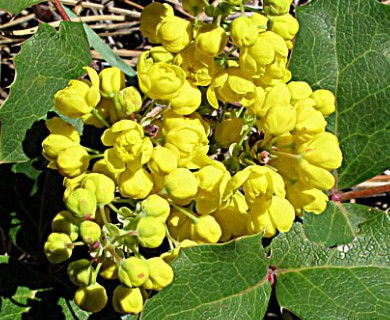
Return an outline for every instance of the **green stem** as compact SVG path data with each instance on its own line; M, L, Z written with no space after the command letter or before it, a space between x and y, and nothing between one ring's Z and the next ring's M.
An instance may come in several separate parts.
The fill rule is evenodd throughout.
M89 159L92 160L93 159L104 158L104 154L96 154L94 155L89 155Z
M109 123L105 120L95 108L93 108L91 112L102 124L108 128L110 128L111 127Z
M108 203L107 206L116 213L119 214L120 214L120 212L112 203Z
M104 209L104 205L99 205L98 207L104 224L108 224L110 222L106 214L106 211Z
M97 277L101 268L103 263L101 262L99 262L96 268L92 274L91 284L95 284L97 280Z
M174 204L171 205L177 210L182 213L187 217L195 224L199 222L199 218L198 218L193 214L189 212L189 211L182 207L178 206Z

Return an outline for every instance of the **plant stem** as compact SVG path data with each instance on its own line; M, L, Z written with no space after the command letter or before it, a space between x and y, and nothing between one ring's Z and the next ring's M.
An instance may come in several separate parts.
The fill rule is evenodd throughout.
M111 127L109 123L105 120L95 108L93 108L91 112L102 124L108 128L110 128Z
M375 195L383 193L387 193L390 192L390 185L386 185L382 186L374 187L363 189L350 191L342 193L336 193L330 196L331 200L334 201L339 201L341 202L357 198L361 198Z
M194 223L196 224L199 220L200 219L195 216L195 215L191 213L187 210L186 209L181 207L174 204L171 205L180 212L184 214L187 217Z
M53 0L53 3L62 19L66 21L71 21L70 17L67 14L61 4L59 0Z

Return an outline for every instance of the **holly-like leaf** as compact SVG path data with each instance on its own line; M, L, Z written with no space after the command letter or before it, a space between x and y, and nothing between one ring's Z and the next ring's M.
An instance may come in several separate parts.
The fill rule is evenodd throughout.
M22 10L31 6L46 1L44 0L0 0L0 10L3 10L11 13L15 15L19 14Z
M183 320L190 319L216 319L220 320L243 319L262 319L266 311L271 290L270 284L267 279L268 263L262 248L260 235L242 238L222 245L207 245L188 248L183 249L172 265L175 272L174 283L147 301L141 318L145 320L154 319L179 319Z
M343 163L338 175L338 188L342 189L355 185L384 171L390 163L390 154L387 149L390 142L390 109L388 103L390 96L390 61L389 49L390 45L390 7L382 4L375 0L350 0L340 1L314 0L306 5L297 8L297 17L300 23L300 28L289 66L295 79L308 81L315 89L324 88L334 92L337 100L337 111L334 119L330 119L332 130L338 135L343 153Z
M347 203L339 204L329 200L327 208L322 214L318 215L310 213L305 213L304 218L304 231L309 240L323 244L329 247L339 244L344 244L352 241L359 229L359 224L383 214L383 211L362 205Z
M81 23L62 22L58 32L52 27L46 24L41 24L36 34L24 43L20 52L15 58L16 72L16 77L9 96L0 110L1 129L0 150L0 162L13 162L24 161L28 159L25 151L29 143L23 144L27 131L35 121L45 118L47 112L54 108L53 99L55 92L65 87L69 80L80 77L83 72L82 67L91 64L90 49Z
M301 224L295 224L290 233L278 235L271 244L271 264L275 267L276 283L276 294L280 306L292 312L303 319L386 319L390 313L390 253L390 217L384 213L376 216L371 220L361 225L361 230L352 242L330 249L321 244L310 242L305 236Z

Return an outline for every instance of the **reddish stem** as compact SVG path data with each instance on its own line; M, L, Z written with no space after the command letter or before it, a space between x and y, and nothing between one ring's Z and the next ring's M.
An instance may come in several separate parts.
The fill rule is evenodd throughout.
M339 201L341 202L352 199L366 197L378 194L390 192L390 184L388 185L374 187L356 190L351 191L343 193L337 193L331 196L331 200L335 201Z
M53 3L56 8L62 19L66 21L70 21L71 20L67 13L66 13L59 0L53 0Z

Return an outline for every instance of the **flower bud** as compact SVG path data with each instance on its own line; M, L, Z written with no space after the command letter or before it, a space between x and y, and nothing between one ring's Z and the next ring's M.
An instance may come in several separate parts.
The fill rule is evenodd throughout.
M290 9L290 6L292 2L292 0L264 0L263 3L263 8L264 12L268 15L282 15L288 13Z
M164 18L157 26L157 37L163 46L170 52L177 53L181 51L189 44L192 39L192 27L191 22L185 19L175 16L170 16Z
M90 283L93 273L94 270L91 264L91 262L86 259L81 259L79 260L73 261L68 265L67 269L67 273L69 278L72 283L78 286L88 286Z
M43 149L42 153L45 158L49 161L55 161L57 158L60 152L69 148L73 146L78 146L79 144L68 137L63 135L57 134L50 134L43 140L42 145L42 149Z
M161 221L165 222L170 213L170 206L168 202L168 201L156 194L152 194L142 201L141 206L142 206L142 210L147 216L154 217L161 220Z
M139 92L136 88L131 86L132 87L127 87L119 91L115 94L113 98L114 106L118 113L120 119L124 119L133 113L139 111L142 105L142 98Z
M79 234L79 229L80 219L77 218L73 216L71 212L64 210L63 210L58 213L57 214L52 221L51 226L52 231L54 232L67 234L71 239L73 241L74 241L78 238Z
M56 160L57 168L60 173L64 176L69 178L73 178L81 174L87 170L89 163L89 157L88 153L85 148L80 145L74 145L67 148L60 152Z
M110 178L103 174L97 173L88 173L82 181L81 187L91 191L95 194L97 201L97 205L104 205L110 203L114 199L115 185L114 181Z
M115 67L109 67L111 68L106 68L102 70L99 74L100 82L100 92L103 97L107 97L112 98L115 94L115 93L119 91L125 87L125 76L124 74L119 68Z
M196 48L204 54L210 56L216 56L222 53L226 47L228 38L224 29L218 25L212 24L205 24L199 29L198 33L195 38L195 44Z
M161 220L154 217L146 216L148 217L143 217L138 220L137 225L138 236L137 238L140 245L144 247L151 248L155 248L161 245L165 237L166 233L165 224Z
M315 108L321 112L324 116L328 116L329 115L335 111L335 98L334 94L330 91L325 89L319 89L314 91L311 97L315 102Z
M84 67L88 74L91 81L70 80L67 87L57 92L54 97L54 103L57 110L64 115L74 119L85 114L89 114L92 110L100 101L99 84L99 77L96 71L89 67Z
M178 158L177 154L172 150L165 147L158 146L153 149L151 157L147 165L151 172L161 175L165 175L168 174L177 168Z
M193 240L199 243L217 243L220 238L222 234L222 230L220 226L214 217L210 215L203 215L198 218L199 220L191 225L191 235Z
M158 62L154 64L147 70L145 72L141 69L138 74L139 84L142 91L152 99L157 100L169 100L177 96L179 92L183 86L186 78L186 74L184 70L177 66L162 62Z
M147 260L149 267L149 279L145 282L144 287L149 290L160 290L169 285L173 281L174 275L172 267L161 258L159 257L155 257Z
M145 7L142 12L140 19L140 30L143 36L147 38L150 43L158 43L159 41L157 34L157 25L166 17L173 16L174 14L173 8L168 4L162 4L157 2L153 2Z
M146 198L151 191L153 187L153 181L149 173L144 169L142 168L134 172L133 172L128 169L121 173L119 177L118 186L119 184L119 190L122 196L134 199L142 199Z
M80 223L80 235L84 243L92 245L93 244L99 240L101 235L101 227L96 222L88 220L85 220Z
M170 100L172 110L176 113L182 115L187 115L191 114L197 110L201 104L202 100L202 94L198 87L192 84L187 80L186 80L178 95Z
M313 92L310 86L307 82L303 81L290 81L287 85L288 88L291 95L291 103L294 105L299 100L305 99L310 97L311 96Z
M94 218L97 205L97 201L94 192L83 188L77 188L69 195L66 201L66 206L68 210L72 212L75 217L82 219L92 219Z
M255 44L259 33L257 24L253 20L246 16L240 16L232 21L230 29L230 35L234 43L239 47L249 47Z
M73 247L69 246L69 244L72 244L72 241L68 235L63 233L56 233L56 232L49 235L47 240L44 245L44 252L46 256L50 263L56 264L60 263L69 259L72 253Z
M174 54L168 51L167 49L162 46L153 46L149 51L149 57L152 58L152 59L154 63L159 62L164 62L170 64L171 64L174 58Z
M107 280L113 280L118 279L118 265L114 260L110 259L105 259L103 263L99 272L99 275L103 278Z
M342 154L340 149L338 140L337 136L329 132L322 132L314 137L311 141L299 147L298 151L302 156L305 159L312 164L321 167L325 169L330 170L336 169L341 166L342 160Z
M135 257L131 257L121 261L123 262L119 265L118 272L118 277L122 284L126 285L128 287L138 287L144 284L147 279L148 279L149 275L149 267L147 262L143 259Z
M299 25L298 20L291 15L292 14L287 13L287 14L276 16L271 17L268 24L268 29L280 35L283 39L288 40L292 40L296 35L299 29Z
M166 177L164 181L165 187L168 193L172 198L172 199L176 199L181 200L188 199L195 196L197 192L198 187L198 183L196 177L189 169L183 168L178 168L173 171L168 175Z
M83 310L94 313L101 311L106 305L108 300L106 290L103 286L98 283L94 283L87 286L82 286L75 292L74 299L75 303Z
M129 288L123 285L118 285L115 289L113 293L113 298L112 302L114 310L119 313L126 314L137 314L141 312L143 308L143 298L141 292L139 288Z

